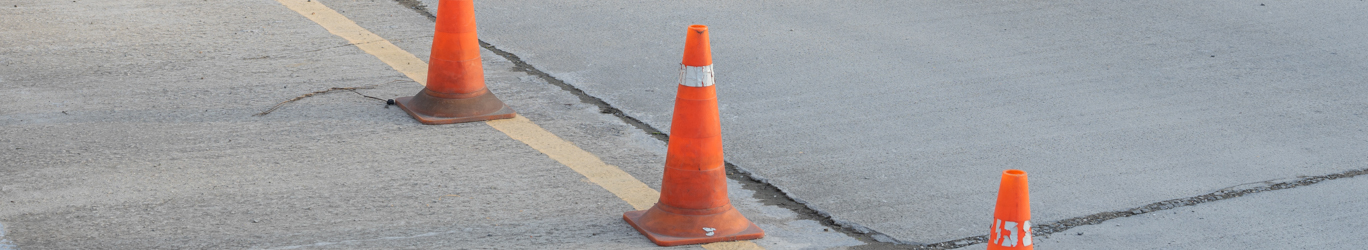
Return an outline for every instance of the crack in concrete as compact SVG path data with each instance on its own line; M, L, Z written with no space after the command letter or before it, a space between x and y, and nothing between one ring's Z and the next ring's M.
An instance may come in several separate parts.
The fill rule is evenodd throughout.
M797 214L800 219L813 220L868 244L851 249L954 249L987 242L988 235L973 236L942 242L925 244L899 240L890 236L852 222L834 219L831 214L817 209L755 173L726 162L727 177L742 183L743 188L754 191L753 197L760 200L762 204L783 207ZM1368 173L1368 168L1333 174L1308 177L1299 176L1296 181L1275 183L1270 182L1292 178L1285 178L1241 184L1199 196L1161 201L1130 209L1097 213L1033 226L1033 236L1044 237L1076 227L1099 224L1108 220L1240 197L1248 194L1286 189L1316 184L1323 181L1344 178L1350 178ZM662 141L668 142L668 135L657 129L633 117L629 116L601 99L590 95L581 90L534 67L513 54L499 49L493 45L481 40L480 45L513 63L515 70L534 75L575 95L584 103L599 107L601 113L610 114ZM419 0L394 0L435 22L436 18ZM1242 189L1233 188L1262 182L1269 185Z
M252 115L255 116L265 116L282 107L287 104L317 95L330 93L336 91L349 91L363 97L387 102L386 108L388 108L388 102L392 102L392 100L388 100L377 97L371 96L358 92L358 90L365 89L373 89L382 85L386 85L390 83L399 82L405 80L395 80L382 84L373 85L358 87L332 87L326 90L321 90L301 95L289 100L281 102L269 109L257 114Z
M427 6L418 0L394 0L398 3L418 13L427 17L431 21L436 21L436 16L431 11L427 10Z
M1062 232L1078 226L1095 225L1113 219L1140 215L1158 211L1161 211L1240 197L1250 194L1307 186L1330 180L1360 176L1368 173L1368 169L1359 169L1319 176L1301 176L1294 178L1283 178L1242 184L1198 196L1161 201L1134 208L1122 210L1097 213L1090 215L1066 219L1046 224L1041 224L1033 227L1033 237L1047 237L1053 233ZM953 249L981 243L987 242L987 234L920 246L908 246L907 249ZM1233 188L1256 183L1262 183L1267 185L1240 189ZM1279 182L1272 181L1294 179L1293 181ZM857 248L861 249L887 249L885 248Z
M880 246L892 245L886 241L905 243L871 229L851 222L833 219L831 214L814 208L810 205L771 183L766 179L726 161L726 172L728 177L741 183L743 188L754 192L753 196L763 204L783 207L797 214L797 218L817 221L824 226L829 227L868 244ZM480 45L514 64L514 70L536 76L578 97L581 102L599 107L600 113L613 115L659 140L669 142L667 134L635 118L628 115L599 98L589 95L582 90L550 75L525 62L516 55L500 49L493 45L481 40ZM436 17L425 5L417 0L394 0L398 3L434 21Z

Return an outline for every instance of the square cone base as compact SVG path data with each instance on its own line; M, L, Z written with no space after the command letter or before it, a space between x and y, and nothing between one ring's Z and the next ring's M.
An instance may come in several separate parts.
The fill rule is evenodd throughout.
M753 222L749 223L749 227L737 233L728 235L716 235L712 236L695 238L687 237L677 237L659 234L647 231L637 223L647 211L646 210L624 212L623 218L639 232L644 235L653 242L660 246L674 246L679 245L702 244L717 242L734 241L758 239L764 237L764 231L757 226Z
M396 105L422 124L433 125L449 124L480 121L515 118L516 112L501 102L497 104L503 106L493 112L482 114L465 116L447 117L436 116L415 112L413 105L413 97L402 97L394 99Z

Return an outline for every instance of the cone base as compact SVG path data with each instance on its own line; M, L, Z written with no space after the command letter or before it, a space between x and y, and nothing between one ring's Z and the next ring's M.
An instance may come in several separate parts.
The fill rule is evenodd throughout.
M424 90L412 97L402 97L394 99L397 106L415 119L424 124L431 125L449 124L512 118L516 116L516 112L506 105L491 93L487 91L480 95L474 97L457 99L436 97L428 94L428 89Z
M650 240L660 246L673 246L680 245L701 244L717 242L747 240L758 239L764 237L764 231L756 225L743 217L739 217L745 227L738 232L730 234L718 234L711 236L699 236L695 237L685 236L672 236L654 232L649 228L643 226L647 224L644 220L648 212L663 213L663 211L652 211L658 208L652 208L652 210L631 211L624 213L623 218L627 222ZM671 214L670 217L697 217L702 218L713 217L724 216L723 214L707 215L685 215ZM728 213L735 213L739 216L734 209Z

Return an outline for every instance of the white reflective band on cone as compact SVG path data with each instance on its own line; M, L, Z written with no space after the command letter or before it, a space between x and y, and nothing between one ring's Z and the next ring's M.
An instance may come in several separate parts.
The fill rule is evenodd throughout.
M705 87L714 85L713 69L712 65L697 67L699 66L688 66L681 64L681 74L680 85L692 87Z

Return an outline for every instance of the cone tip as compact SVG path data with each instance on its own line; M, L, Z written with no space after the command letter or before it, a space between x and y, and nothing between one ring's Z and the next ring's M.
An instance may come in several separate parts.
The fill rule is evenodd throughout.
M694 25L689 26L689 30L700 34L706 32L709 28L705 25L694 24Z
M1022 170L1012 169L1008 169L1010 170L1006 170L1002 173L1005 175L1012 176L1019 176L1024 177L1028 174L1024 171Z
M682 64L689 66L693 66L700 67L712 65L711 53L709 46L707 27L706 25L690 25L686 39L684 53Z

